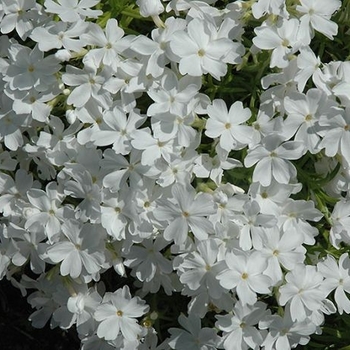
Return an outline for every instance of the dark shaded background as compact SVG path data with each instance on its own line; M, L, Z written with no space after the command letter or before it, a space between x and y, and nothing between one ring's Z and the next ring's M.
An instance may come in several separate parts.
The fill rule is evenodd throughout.
M60 328L50 329L49 325L42 329L37 329L33 328L28 320L29 315L34 311L21 294L19 290L12 286L9 281L3 279L0 283L0 350L78 350L80 347L80 342L76 334L76 330L73 328L67 331L61 330Z

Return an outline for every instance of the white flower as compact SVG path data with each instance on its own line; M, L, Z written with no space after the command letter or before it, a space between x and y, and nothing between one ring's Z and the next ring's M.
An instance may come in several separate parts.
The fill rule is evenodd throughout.
M278 218L278 225L283 228L284 231L293 232L293 234L297 235L303 238L303 242L307 244L312 245L316 243L314 237L319 233L316 227L310 225L307 221L312 221L317 222L324 216L319 210L315 208L315 205L313 201L297 200L293 200L292 198L288 198L285 202L281 210L280 214Z
M7 228L5 224L1 224L0 227L0 280L1 280L5 277L8 272L8 269L11 263L11 259L13 256L17 251L17 250L13 244L11 239L7 236Z
M279 290L280 293L279 302L282 305L290 304L291 320L300 322L304 320L314 312L319 310L322 306L322 302L326 297L327 293L322 289L323 275L317 271L315 266L301 264L297 264L294 269L285 276L286 282Z
M104 191L103 193L101 209L101 225L106 229L108 234L114 238L119 241L125 239L129 231L134 227L132 223L136 224L139 221L136 215L135 209L129 199L131 192L127 186L123 186L120 191L116 194L108 191Z
M85 222L89 220L94 223L98 222L100 219L101 210L100 208L101 194L101 190L99 186L93 180L91 173L86 170L82 171L75 171L72 175L75 180L70 180L65 183L65 187L64 192L67 196L71 196L74 198L81 198L83 199L76 208L76 218L81 220Z
M181 350L215 350L219 344L220 337L216 333L215 329L204 327L206 328L201 328L201 321L199 317L190 314L188 318L182 314L179 316L178 320L180 324L185 330L180 329L176 328L170 328L169 331L171 335L170 339L168 343L172 349Z
M224 347L225 350L238 350L257 349L262 343L264 338L265 332L257 329L256 325L268 315L268 311L266 309L266 303L258 302L253 305L246 305L239 301L238 300L233 309L233 314L221 315L216 315L217 321L214 325L222 331L223 331Z
M144 304L146 303L138 297L131 297L131 296L128 286L125 286L121 289L119 289L113 293L106 293L101 304L97 308L94 315L95 319L100 322L97 329L97 333L98 337L108 340L113 340L117 338L120 333L127 340L136 340L139 334L141 334L142 328L138 323L137 318L148 312L149 306Z
M316 325L309 320L311 319L306 319L303 321L296 321L291 319L290 308L287 304L283 317L276 315L267 316L265 319L259 322L259 329L268 329L269 331L262 344L263 348L266 350L289 350L295 348L298 344L302 345L306 345L310 339L309 335L313 334L316 330Z
M284 101L284 105L287 115L283 124L285 137L289 139L294 135L294 140L304 143L308 151L315 155L321 148L319 144L321 139L319 121L322 116L332 118L341 112L335 108L336 104L333 100L327 98L326 94L318 89L309 89L306 94L296 93L292 93L285 97Z
M165 241L162 236L158 236L155 240L151 239L147 239L143 240L142 245L133 245L130 250L125 256L124 265L132 269L132 275L137 277L139 281L144 281L149 282L156 277L156 271L160 272L164 274L169 274L173 271L171 262L164 257L160 251L166 247L170 242Z
M110 66L115 71L119 65L119 63L122 59L121 54L128 46L128 40L123 38L124 32L118 25L117 19L108 19L105 30L103 31L100 26L94 23L91 23L85 33L81 35L81 40L86 43L95 47L86 54L83 59L83 62L88 64L92 61L94 66L98 67L102 64Z
M75 291L69 298L67 302L67 307L68 311L72 313L74 317L78 332L81 335L86 335L94 331L96 326L93 317L95 311L97 307L101 304L102 298L94 287L88 288L87 284L82 284L80 288L75 287Z
M137 0L136 3L139 7L140 9L140 13L143 17L156 16L157 16L163 12L164 12L164 8L160 0Z
M137 36L131 45L131 49L142 55L147 56L147 60L144 64L146 65L146 75L150 74L154 77L160 77L164 71L165 65L170 62L171 52L169 48L169 43L172 38L174 32L186 29L186 21L181 18L170 17L165 20L165 28L162 27L154 29L151 34L152 40L145 36Z
M286 10L285 0L258 0L257 2L253 3L252 7L252 11L253 15L257 20L267 14L272 14L281 16L285 17L289 16Z
M196 194L194 189L189 186L185 186L178 184L172 185L172 198L159 200L159 207L155 210L154 215L157 220L168 222L168 224L164 231L164 238L169 241L174 240L175 244L181 244L185 242L187 238L189 229L191 230L196 238L201 239L206 239L208 235L213 229L211 222L205 216L215 213L215 209L213 201L210 195L205 193L200 193Z
M225 269L218 274L217 277L220 283L224 288L235 290L236 294L243 305L253 305L257 300L257 293L264 294L269 294L272 283L271 278L263 274L266 268L267 264L266 258L262 256L260 252L256 251L252 253L245 253L238 250L234 250L232 251L228 251L225 257L225 261L227 265L227 269Z
M320 68L321 63L320 58L316 56L314 52L308 45L299 49L300 53L297 58L297 64L299 71L294 79L298 82L298 89L300 93L304 90L306 83L311 76L314 78L316 72L320 73Z
M264 186L269 186L274 178L278 183L287 184L296 177L297 173L296 169L292 163L289 160L299 159L304 154L305 150L304 145L302 141L291 141L283 142L283 138L276 133L267 135L262 141L262 144L257 146L252 149L249 149L248 154L244 160L245 167L250 167L256 163L257 163L253 173L253 182L259 182Z
M180 73L184 75L187 73L193 76L199 76L208 73L218 80L227 73L227 68L226 63L221 60L232 50L236 54L234 63L240 63L241 59L237 45L227 38L218 38L218 32L214 25L210 22L195 18L188 23L187 32L183 31L178 31L173 34L173 38L170 42L170 47L173 53L179 57L179 67Z
M240 226L239 241L240 248L244 251L249 251L253 246L256 250L262 247L262 234L264 231L264 229L273 227L277 222L276 218L272 215L269 215L260 213L260 208L259 204L255 201L247 201L243 206L241 215L234 215L234 222Z
M305 258L306 250L302 245L303 241L301 236L291 234L288 231L283 233L279 228L276 227L267 229L263 233L263 247L260 251L264 257L266 257L268 265L264 273L270 277L275 284L283 280L283 274L282 267L288 270L293 270L296 264L303 263Z
M137 188L141 182L144 175L155 176L159 174L159 171L155 167L145 166L141 164L141 157L142 153L138 150L132 149L128 159L119 154L116 154L114 150L108 149L104 152L104 157L101 162L101 167L108 172L103 179L103 186L112 192L116 192L129 181L131 188Z
M28 218L25 224L25 229L30 229L31 226L35 225L39 225L45 228L45 233L51 243L55 241L59 235L61 230L61 224L64 220L64 210L61 206L64 195L57 190L57 184L54 182L50 182L46 187L46 191L38 189L31 189L27 192L27 196L31 204L41 212L33 215Z
M144 129L136 130L132 132L131 138L132 136L131 144L134 148L138 150L142 150L141 160L141 164L145 166L149 166L153 167L157 161L161 160L170 161L171 154L175 153L174 152L174 140L161 141L153 135L152 135L150 130L147 128Z
M331 215L332 226L330 232L330 238L332 245L339 249L339 243L343 241L350 242L350 201L348 200L342 199L335 204L333 211Z
M301 38L306 46L309 44L311 39L314 35L314 30L320 32L332 40L337 33L338 29L338 25L330 20L331 16L340 8L341 4L341 0L300 0L300 5L296 5L296 10L301 14L300 23L300 32Z
M197 291L201 288L206 288L209 296L214 299L219 299L225 290L219 283L215 276L222 270L222 264L217 263L218 245L214 239L209 239L200 242L196 247L196 251L190 253L184 257L182 262L176 267L180 277L180 281L192 291Z
M44 57L44 53L40 51L37 44L32 50L28 47L18 44L12 44L9 49L9 56L11 64L7 67L6 74L3 79L7 82L10 89L13 90L29 90L33 88L43 92L49 90L49 87L53 85L57 82L55 75L59 70L60 66L57 59L52 54Z
M12 100L3 93L0 97L0 141L3 141L6 147L11 150L14 151L23 146L24 142L21 127L25 120L25 114L16 114L12 107Z
M35 19L38 13L38 6L35 0L2 0L2 6L4 13L4 17L0 21L0 25L1 33L6 34L10 33L15 29L18 34L22 40L25 40L30 32L33 28L35 23L34 19Z
M89 281L92 279L88 276L98 273L103 265L105 258L102 246L104 237L99 231L98 226L87 223L83 225L79 222L74 220L69 220L62 225L62 231L66 239L58 242L47 248L46 256L55 263L62 262L60 266L60 271L63 277L69 275L73 278L84 277Z
M327 156L334 157L337 153L341 156L344 161L344 165L349 168L350 164L350 150L348 146L350 143L350 107L347 107L343 114L341 109L338 115L333 116L329 113L321 116L319 123L321 127L327 127L320 132L323 137L319 145L320 149L325 148L325 152Z
M46 12L56 14L60 17L63 22L71 22L73 23L86 18L86 17L95 18L102 14L102 11L98 10L91 10L90 8L98 4L101 0L58 0L58 2L51 0L45 0L44 5L46 9Z
M4 173L0 172L0 212L6 217L11 217L13 218L19 215L21 217L26 218L24 210L24 207L27 206L27 198L26 194L29 189L33 186L33 179L32 174L28 174L24 169L18 169L15 174L15 180L10 176Z
M64 48L76 52L80 52L84 46L84 42L78 38L87 30L88 24L82 20L78 20L78 21L69 26L69 24L64 22L52 22L43 27L35 27L30 36L30 38L38 43L38 46L40 50L45 52L55 48L57 49Z
M96 146L106 146L112 144L112 149L118 154L127 155L132 149L131 143L132 137L132 133L143 124L145 120L145 116L140 115L137 110L132 110L127 117L121 107L116 106L112 109L106 111L103 115L103 122L98 125L100 130L96 130L91 134L90 139Z
M220 137L219 145L228 152L232 150L241 149L250 142L252 135L252 128L246 125L241 125L251 117L251 112L248 108L244 108L242 102L238 101L231 105L229 111L224 101L220 99L215 99L212 104L207 107L207 111L209 118L207 121L205 134L212 138Z
M201 79L188 76L182 77L180 80L173 71L167 70L161 78L159 86L149 89L148 94L152 99L155 102L149 106L147 112L147 116L154 116L158 114L162 114L168 112L176 116L184 117L187 113L187 107L198 93L201 86Z
M325 278L323 282L323 288L329 293L335 289L334 298L337 305L339 314L343 314L344 310L348 315L350 312L350 301L346 293L350 293L350 278L349 273L350 267L350 263L349 254L345 253L340 256L338 263L333 256L328 255L324 261L319 262L317 266L318 270Z
M14 100L13 105L13 109L17 114L21 114L30 115L34 119L41 122L47 122L52 108L47 102L53 99L57 94L58 96L59 91L52 89L52 91L40 92L34 89L22 91L18 90L13 91L12 97ZM8 94L11 95L11 93Z
M82 107L91 99L100 106L107 108L113 103L110 94L103 86L109 77L109 71L104 68L101 72L97 71L97 67L93 65L89 65L85 64L83 69L72 66L66 66L66 73L62 77L62 81L69 86L73 86L77 87L68 95L67 103L78 107Z
M276 26L263 25L254 29L257 36L253 38L253 42L256 47L266 50L273 50L272 53L270 63L270 67L276 67L283 68L287 67L290 55L297 51L298 47L298 43L297 36L299 28L299 21L294 18L290 19L281 19Z

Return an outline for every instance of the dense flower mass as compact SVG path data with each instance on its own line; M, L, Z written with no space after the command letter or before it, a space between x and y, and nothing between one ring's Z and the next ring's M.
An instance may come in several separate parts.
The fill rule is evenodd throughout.
M76 328L83 349L197 350L286 350L307 345L315 334L328 334L327 343L314 341L315 347L340 348L350 343L349 335L333 332L334 322L349 324L350 302L350 262L348 253L350 241L350 75L348 55L350 0L239 0L235 1L147 0L129 1L75 0L0 0L0 279L8 279L26 295L34 311L29 317L34 327Z

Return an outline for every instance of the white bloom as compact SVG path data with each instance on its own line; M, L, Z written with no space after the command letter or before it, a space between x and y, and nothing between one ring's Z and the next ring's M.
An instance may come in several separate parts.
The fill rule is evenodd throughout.
M124 31L120 28L116 19L108 19L105 30L103 31L100 26L94 23L90 23L88 29L81 36L81 40L86 43L95 47L86 54L83 59L83 62L89 64L89 62L93 62L91 65L98 67L102 64L112 67L115 72L122 58L121 54L128 46L128 39L123 39Z
M259 1L253 3L252 7L252 11L253 15L257 20L267 14L272 14L281 16L285 17L289 16L286 10L285 1L283 0L257 0Z
M146 302L137 297L131 297L131 296L128 286L125 286L121 289L119 289L113 293L106 293L101 304L97 308L94 315L95 319L100 322L97 329L97 333L98 337L108 340L113 340L117 338L120 333L127 340L136 340L139 334L141 334L142 328L137 322L137 318L140 317L150 309L145 303Z
M214 239L209 239L200 242L196 247L196 251L190 253L184 257L182 262L176 267L180 277L180 281L192 291L197 291L201 288L206 288L209 296L215 299L219 299L226 290L221 286L216 278L217 275L222 269L223 264L217 263L218 245Z
M137 0L136 3L139 6L140 10L140 14L144 17L152 16L156 16L164 12L164 8L160 0Z
M86 17L95 18L102 14L102 11L98 10L91 10L90 8L94 6L100 2L100 0L58 0L58 2L51 0L45 0L44 5L46 9L46 12L56 14L60 17L63 22L71 22L73 23L86 18Z
M103 265L105 258L102 247L104 238L99 230L97 225L93 225L89 223L82 225L77 221L69 220L62 225L62 231L66 239L58 242L49 247L46 253L48 258L55 263L62 262L60 266L60 271L63 277L69 275L73 278L84 277L89 281L92 279L88 276L98 273Z
M296 321L291 319L290 308L287 304L283 317L276 315L267 316L265 319L259 322L259 329L268 329L269 331L262 345L265 350L289 350L295 348L298 344L302 345L306 345L310 339L309 335L313 334L316 330L316 325L309 320L311 319L306 319L303 321Z
M317 266L318 270L325 278L323 282L323 288L329 293L335 289L334 298L337 305L339 314L343 314L344 310L348 315L350 312L350 301L346 293L350 293L350 278L349 274L350 266L350 260L348 254L344 252L339 259L338 263L333 256L329 256L323 261L319 262Z
M217 320L215 324L223 333L224 342L223 343L225 350L239 350L258 349L264 340L265 331L261 331L257 329L256 325L268 315L268 311L266 309L266 303L258 302L253 305L245 305L240 301L238 301L233 308L233 314L229 314L222 316L220 315L216 316Z
M110 93L102 87L109 77L109 71L104 68L101 72L97 71L97 67L93 65L89 65L85 64L83 69L72 66L66 66L66 73L62 77L62 81L69 86L75 86L75 89L68 95L67 103L79 107L83 107L91 98L95 104L96 103L107 109L112 103Z
M224 101L218 99L213 101L213 103L207 107L207 112L209 116L206 125L206 135L212 138L220 137L219 145L228 152L232 150L240 149L249 143L252 135L252 128L244 124L251 116L251 112L248 108L244 108L242 102L238 101L231 105L229 111Z
M187 28L187 32L183 31L178 31L173 34L173 38L170 42L170 47L173 53L179 57L179 67L180 73L184 75L187 73L193 76L199 76L208 73L218 80L227 73L227 68L226 63L222 61L231 50L236 53L234 63L240 63L241 59L241 52L239 44L233 42L227 38L218 38L218 34L217 30L212 23L196 18L189 22Z
M225 257L225 261L227 265L227 269L225 269L218 274L217 277L220 283L224 288L235 290L236 294L243 305L253 305L257 300L257 293L264 294L269 294L272 283L271 278L264 274L267 264L266 258L262 256L260 252L256 251L252 253L246 253L236 250L232 251L228 251Z
M84 42L79 39L79 36L84 33L87 29L88 25L85 21L79 20L70 26L66 23L62 22L52 22L47 25L43 27L37 27L31 32L30 38L38 43L38 46L40 50L45 52L55 48L57 49L64 48L76 52L80 52L84 46Z
M336 203L331 216L332 226L330 232L330 238L332 245L338 248L340 242L344 241L346 242L350 242L350 201L343 199Z
M319 144L321 139L320 134L321 129L319 123L320 118L326 116L332 118L341 112L335 108L336 104L333 100L329 99L326 94L318 89L309 89L306 94L296 93L292 93L285 97L284 102L284 106L287 116L283 124L284 130L285 128L284 134L288 139L295 135L294 140L301 142L304 142L307 150L313 154L317 153L321 148Z
M282 305L290 304L291 320L300 322L304 320L314 312L320 309L322 305L322 301L326 298L327 294L322 288L323 277L321 273L317 271L315 266L301 264L297 264L294 269L285 276L286 282L279 290L280 292L279 303Z
M187 238L189 229L191 230L196 238L201 239L206 239L213 229L211 222L205 216L215 213L215 209L213 201L210 195L205 193L198 193L197 195L192 187L176 184L172 186L172 198L159 200L159 207L155 210L154 215L157 220L168 222L168 224L164 231L164 238L169 241L174 240L175 244L181 244L185 242Z
M297 174L296 168L294 166L289 160L299 159L304 154L305 150L304 145L302 141L290 141L284 142L280 135L276 134L269 134L262 140L262 144L257 146L252 149L249 149L248 153L244 160L245 167L250 167L256 163L257 163L253 173L253 182L259 182L264 186L269 186L274 178L278 183L287 184L295 178Z
M279 228L275 227L274 228L266 229L263 234L263 247L260 251L264 257L266 257L268 264L264 273L270 277L275 284L283 280L283 274L282 267L288 270L293 270L296 264L303 263L305 258L306 250L302 245L303 241L301 236L295 235L288 232L283 233Z
M176 328L170 328L169 331L171 335L170 339L168 343L172 349L181 350L215 350L219 344L220 339L216 333L215 329L204 327L206 328L201 328L201 321L199 317L190 314L188 318L181 314L178 319L180 324L185 330L180 329Z
M300 23L300 35L305 45L309 44L311 39L314 35L314 30L320 32L332 40L337 33L338 29L338 25L330 20L331 16L340 8L341 4L341 0L300 0L300 5L296 5L296 10L301 14Z
M18 34L22 40L25 40L32 29L33 29L38 12L38 6L35 0L2 0L2 8L4 13L4 17L0 21L0 27L1 33L6 34L10 33L15 29Z
M29 90L34 88L39 91L46 91L57 82L55 75L59 70L60 66L57 59L52 54L44 57L44 53L40 51L37 44L32 50L28 47L17 44L13 44L9 49L9 57L11 63L7 69L4 78L11 90Z
M298 43L297 36L299 28L299 21L293 18L291 19L283 19L278 22L276 26L264 25L254 29L257 36L253 38L253 42L256 47L266 50L273 50L272 53L270 63L270 68L275 67L284 68L288 66L288 62L292 54L298 50Z
M25 229L30 229L31 226L36 225L44 226L46 235L51 243L55 241L59 235L61 230L61 224L64 220L64 210L61 206L63 199L63 194L58 191L56 182L50 182L46 187L46 191L38 189L31 189L27 192L27 196L31 204L41 212L33 215L28 218L25 224Z
M321 134L323 138L319 145L320 149L325 148L325 152L328 157L334 157L337 153L341 156L344 162L343 162L346 167L350 167L350 150L348 146L350 143L350 107L347 107L343 114L341 109L338 114L334 116L330 114L325 114L320 117L319 123L321 127L326 127L325 130L322 130Z

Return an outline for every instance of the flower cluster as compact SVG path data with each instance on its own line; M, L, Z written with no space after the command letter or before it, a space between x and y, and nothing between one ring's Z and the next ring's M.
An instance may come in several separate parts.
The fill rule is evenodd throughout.
M34 327L76 328L83 350L108 349L288 350L308 343L312 334L321 334L327 318L334 314L350 313L350 259L346 249L350 241L350 65L345 59L333 59L325 47L337 37L342 13L350 10L350 1L329 0L171 1L152 0L124 1L121 9L97 0L0 0L0 257L0 279L6 278L21 290L34 310L29 317ZM132 27L136 21L145 25Z

